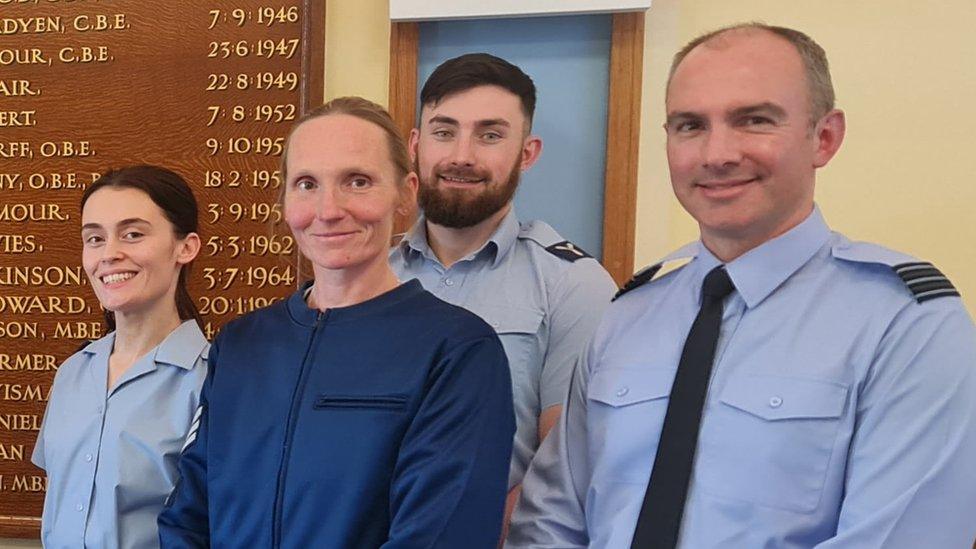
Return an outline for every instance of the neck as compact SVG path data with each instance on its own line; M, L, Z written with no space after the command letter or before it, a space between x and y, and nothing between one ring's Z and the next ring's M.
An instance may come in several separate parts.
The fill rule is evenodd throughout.
M342 269L327 269L314 266L315 275L314 282L308 301L310 307L323 311L330 308L351 306L368 300L394 289L400 284L385 255L381 255L368 264L360 268Z
M125 357L136 358L144 355L157 346L171 333L182 324L174 301L169 299L170 305L163 310L149 311L141 313L115 313L115 319L116 323L115 340L112 354Z
M724 263L728 263L750 251L788 232L806 220L813 211L812 201L809 208L802 208L771 230L760 230L749 233L723 233L718 231L712 232L701 230L701 240L705 247L718 259Z
M426 223L428 245L444 267L448 268L456 262L482 247L496 230L511 209L512 205L510 201L508 204L478 224L468 227L457 229L435 224L428 221Z

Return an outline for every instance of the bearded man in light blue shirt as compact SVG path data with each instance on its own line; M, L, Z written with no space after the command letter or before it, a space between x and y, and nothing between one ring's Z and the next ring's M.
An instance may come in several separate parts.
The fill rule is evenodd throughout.
M423 214L390 255L390 263L401 280L418 279L427 290L442 299L476 313L494 328L504 346L512 373L516 429L510 472L506 518L518 497L522 478L538 446L557 421L575 363L617 288L610 276L596 260L541 221L519 222L512 205L522 172L531 168L542 152L542 140L531 132L537 92L532 79L514 64L485 53L471 53L447 60L435 69L421 90L422 107L418 128L410 133L410 151L419 180L418 200Z
M702 237L634 276L611 306L575 373L562 420L538 452L526 476L506 548L628 547L741 548L878 548L969 547L976 532L976 333L955 288L933 265L870 243L854 242L830 230L814 201L815 170L826 165L838 150L845 134L845 115L836 108L824 50L798 30L747 23L695 39L676 56L667 90L667 153L675 195L699 225ZM685 345L708 331L713 353ZM696 410L689 411L689 399L675 394L700 396ZM688 390L693 366L702 383ZM675 448L691 447L676 461Z

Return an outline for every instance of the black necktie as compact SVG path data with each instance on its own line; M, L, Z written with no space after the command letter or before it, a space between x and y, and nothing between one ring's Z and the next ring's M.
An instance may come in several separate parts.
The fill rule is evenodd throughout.
M708 272L703 282L701 308L688 334L670 393L666 414L649 484L643 501L631 547L635 549L670 549L676 546L697 444L700 422L721 325L724 298L735 289L723 265Z

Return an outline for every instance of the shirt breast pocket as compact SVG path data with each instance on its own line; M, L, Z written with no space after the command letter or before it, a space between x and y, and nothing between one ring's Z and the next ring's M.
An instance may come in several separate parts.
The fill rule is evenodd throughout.
M673 369L634 368L610 368L597 370L590 380L587 390L587 431L592 463L597 464L599 470L594 472L594 481L631 482L646 483L667 408L669 394L675 373Z
M829 465L834 457L838 431L847 406L848 386L836 382L771 375L741 374L731 376L703 423L695 476L701 490L715 495L793 511L813 512L820 502Z
M472 310L494 329L502 343L512 371L528 375L531 365L538 367L541 363L538 346L539 339L538 334L544 316L541 310L521 306L509 305L480 304L472 306Z

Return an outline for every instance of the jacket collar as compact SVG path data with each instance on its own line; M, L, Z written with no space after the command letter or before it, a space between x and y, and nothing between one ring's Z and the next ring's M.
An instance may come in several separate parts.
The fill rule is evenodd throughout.
M328 308L328 319L329 323L358 319L374 315L398 303L424 292L423 287L417 279L412 279L389 291L366 301L345 307ZM310 280L305 283L286 300L285 306L289 316L295 322L306 327L314 327L319 319L320 311L309 307L306 302L306 295L314 281Z

